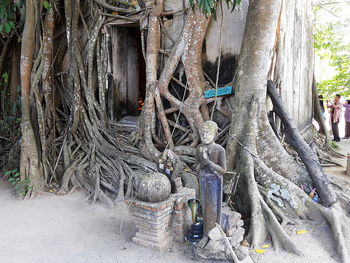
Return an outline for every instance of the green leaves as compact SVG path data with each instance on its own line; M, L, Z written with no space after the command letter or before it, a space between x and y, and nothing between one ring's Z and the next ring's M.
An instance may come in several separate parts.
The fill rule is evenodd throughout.
M14 0L2 0L0 6L0 33L5 34L9 34L15 28L16 18L16 12L22 8L22 1L18 3L14 4Z
M50 7L50 3L46 0L44 0L43 5L43 6L45 9L49 9Z
M9 80L9 75L6 71L2 76L2 81L3 79L4 84L7 84Z
M350 44L343 41L343 32L346 27L347 26L339 22L331 22L333 23L320 24L316 24L314 36L314 46L316 54L320 60L319 67L329 67L328 72L333 72L333 74L329 74L328 78L318 82L318 88L321 94L328 99L332 98L336 93L346 97L350 96Z
M5 31L6 33L10 33L11 31L15 26L14 22L12 21L10 21L4 25Z
M203 1L199 1L199 8L206 14L214 13L212 12L215 11L216 3L218 1L214 0L201 0Z
M12 170L8 171L7 171L3 174L6 176L8 176L16 173L17 171L17 169Z
M192 8L194 9L194 5L197 4L198 4L199 9L202 10L205 15L213 15L215 18L217 5L219 2L220 4L220 0L189 0L189 2ZM224 1L226 3L228 8L231 8L232 6L232 12L235 8L235 7L241 3L241 0L221 0Z
M31 186L30 185L30 180L28 179L21 180L21 176L17 169L13 169L15 170L11 170L4 173L4 175L9 177L8 180L8 182L10 182L14 188L16 195L19 198L24 198L28 190L29 190L33 187Z
M0 25L0 33L4 32L3 31L8 34L12 31L11 30L15 27L15 25L13 21L10 21L6 23Z

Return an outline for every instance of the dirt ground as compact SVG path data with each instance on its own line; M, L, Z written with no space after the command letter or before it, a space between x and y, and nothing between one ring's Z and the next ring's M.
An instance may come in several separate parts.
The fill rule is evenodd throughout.
M84 201L85 195L81 192L66 196L57 196L53 194L44 195L32 200L20 201L14 198L11 188L6 181L0 180L0 263L40 263L44 262L69 263L94 263L101 262L105 263L164 262L178 263L183 262L197 262L191 259L190 247L186 246L174 246L169 250L161 253L133 244L131 238L135 232L135 228L124 204L120 204L113 209L108 209L99 204L89 204ZM305 255L300 257L286 253L277 253L271 248L262 254L252 253L253 262L266 263L307 263L311 262L326 263L332 263L339 262L329 228L327 224L308 221L289 229L291 236L303 251ZM341 152L350 151L350 140L340 142ZM328 168L327 172L334 172L344 177L344 168ZM296 230L308 230L304 235L296 235ZM119 227L123 220L123 228ZM127 248L124 249L123 242Z

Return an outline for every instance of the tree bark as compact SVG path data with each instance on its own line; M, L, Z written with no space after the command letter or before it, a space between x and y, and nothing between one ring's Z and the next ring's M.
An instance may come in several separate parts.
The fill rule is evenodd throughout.
M35 4L37 3L32 0L26 0L26 8L25 23L22 38L20 67L21 69L22 110L21 129L22 133L21 152L21 158L20 171L22 180L29 179L31 188L28 189L27 196L31 196L41 191L44 187L44 183L41 163L40 163L36 139L32 125L30 101L31 77L31 73L33 64L33 60L35 40L36 21Z
M328 142L330 137L325 121L324 117L322 114L319 101L316 85L316 80L314 75L313 80L312 86L313 102L313 114L316 121L318 122L319 126L319 132L325 135L326 139L326 145Z
M245 30L238 64L237 75L237 79L235 87L235 95L231 100L233 110L230 134L240 140L244 130L246 119L250 110L248 106L253 96L257 99L260 109L258 110L257 127L263 137L269 136L272 130L267 120L266 105L266 82L271 60L271 53L274 43L276 32L276 28L281 6L281 1L269 0L264 1L258 0L256 1L251 1L248 11ZM228 142L227 149L228 163L230 170L236 166L236 153L239 146L237 142L231 137ZM280 157L290 160L285 154ZM271 158L271 161L281 161L275 158ZM277 139L273 141L278 145L279 143ZM272 156L266 156L267 159Z
M298 154L302 160L306 167L310 177L321 199L322 204L328 207L332 205L337 202L336 196L331 186L328 178L321 166L317 156L312 150L302 137L298 129L294 123L292 118L283 105L283 103L278 94L276 88L273 84L272 81L268 81L267 87L267 91L273 103L274 107L274 111L278 116L281 120L284 126L284 130L286 137L286 142L291 145Z
M205 82L202 67L202 48L205 37L206 31L210 21L210 16L206 17L195 5L194 10L190 10L181 35L173 47L171 52L165 63L164 67L161 71L159 78L156 70L159 66L160 36L161 36L159 20L160 13L163 9L163 1L157 0L149 18L147 42L146 59L147 90L145 104L141 117L141 125L139 134L143 139L149 151L156 160L159 155L159 151L154 145L153 140L159 144L164 144L160 138L155 133L156 127L156 116L162 125L157 125L164 133L166 141L165 146L173 150L178 154L188 154L192 155L199 141L198 128L203 124L203 118L200 108L203 102L202 97L205 86ZM178 66L181 61L185 70L188 86L178 81L184 89L184 93L188 92L188 96L181 99L177 93L177 99L169 90L169 85L173 77ZM181 113L189 124L191 133L187 133L187 128L181 126L173 121L168 119L166 115L175 112ZM182 144L187 143L191 145L185 146L178 144L175 146L173 139L174 131L170 132L170 125L186 134L184 139L180 140ZM170 103L172 111L166 110L163 104L165 99Z

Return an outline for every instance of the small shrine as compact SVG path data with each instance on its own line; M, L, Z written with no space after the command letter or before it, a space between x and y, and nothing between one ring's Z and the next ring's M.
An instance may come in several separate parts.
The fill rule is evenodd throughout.
M197 148L195 169L195 174L190 173L188 169L181 166L181 162L172 151L166 150L158 161L158 172L151 172L143 176L138 183L136 199L128 201L129 211L133 218L136 225L137 231L132 239L134 243L160 251L166 250L174 243L183 244L187 242L191 244L195 255L207 259L231 259L237 262L245 258L248 253L247 248L240 246L244 236L243 222L240 214L232 210L223 200L223 176L226 172L226 150L214 142L218 131L217 123L210 121L206 121L201 128L201 143Z

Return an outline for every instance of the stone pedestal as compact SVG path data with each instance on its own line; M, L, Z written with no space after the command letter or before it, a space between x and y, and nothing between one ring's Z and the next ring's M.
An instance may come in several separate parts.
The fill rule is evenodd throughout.
M195 197L195 189L180 188L177 193L171 194L169 198L164 201L154 203L141 201L137 200L129 201L129 210L135 221L137 229L136 235L131 239L134 243L161 251L165 250L170 247L173 241L182 243L189 224L186 219L187 209L187 201L190 199Z
M191 219L188 215L189 209L187 203L189 199L194 199L196 195L195 190L196 189L182 188L178 189L178 193L172 194L171 197L174 201L174 207L172 215L171 229L173 236L175 242L182 244L185 240L185 235L191 223Z

